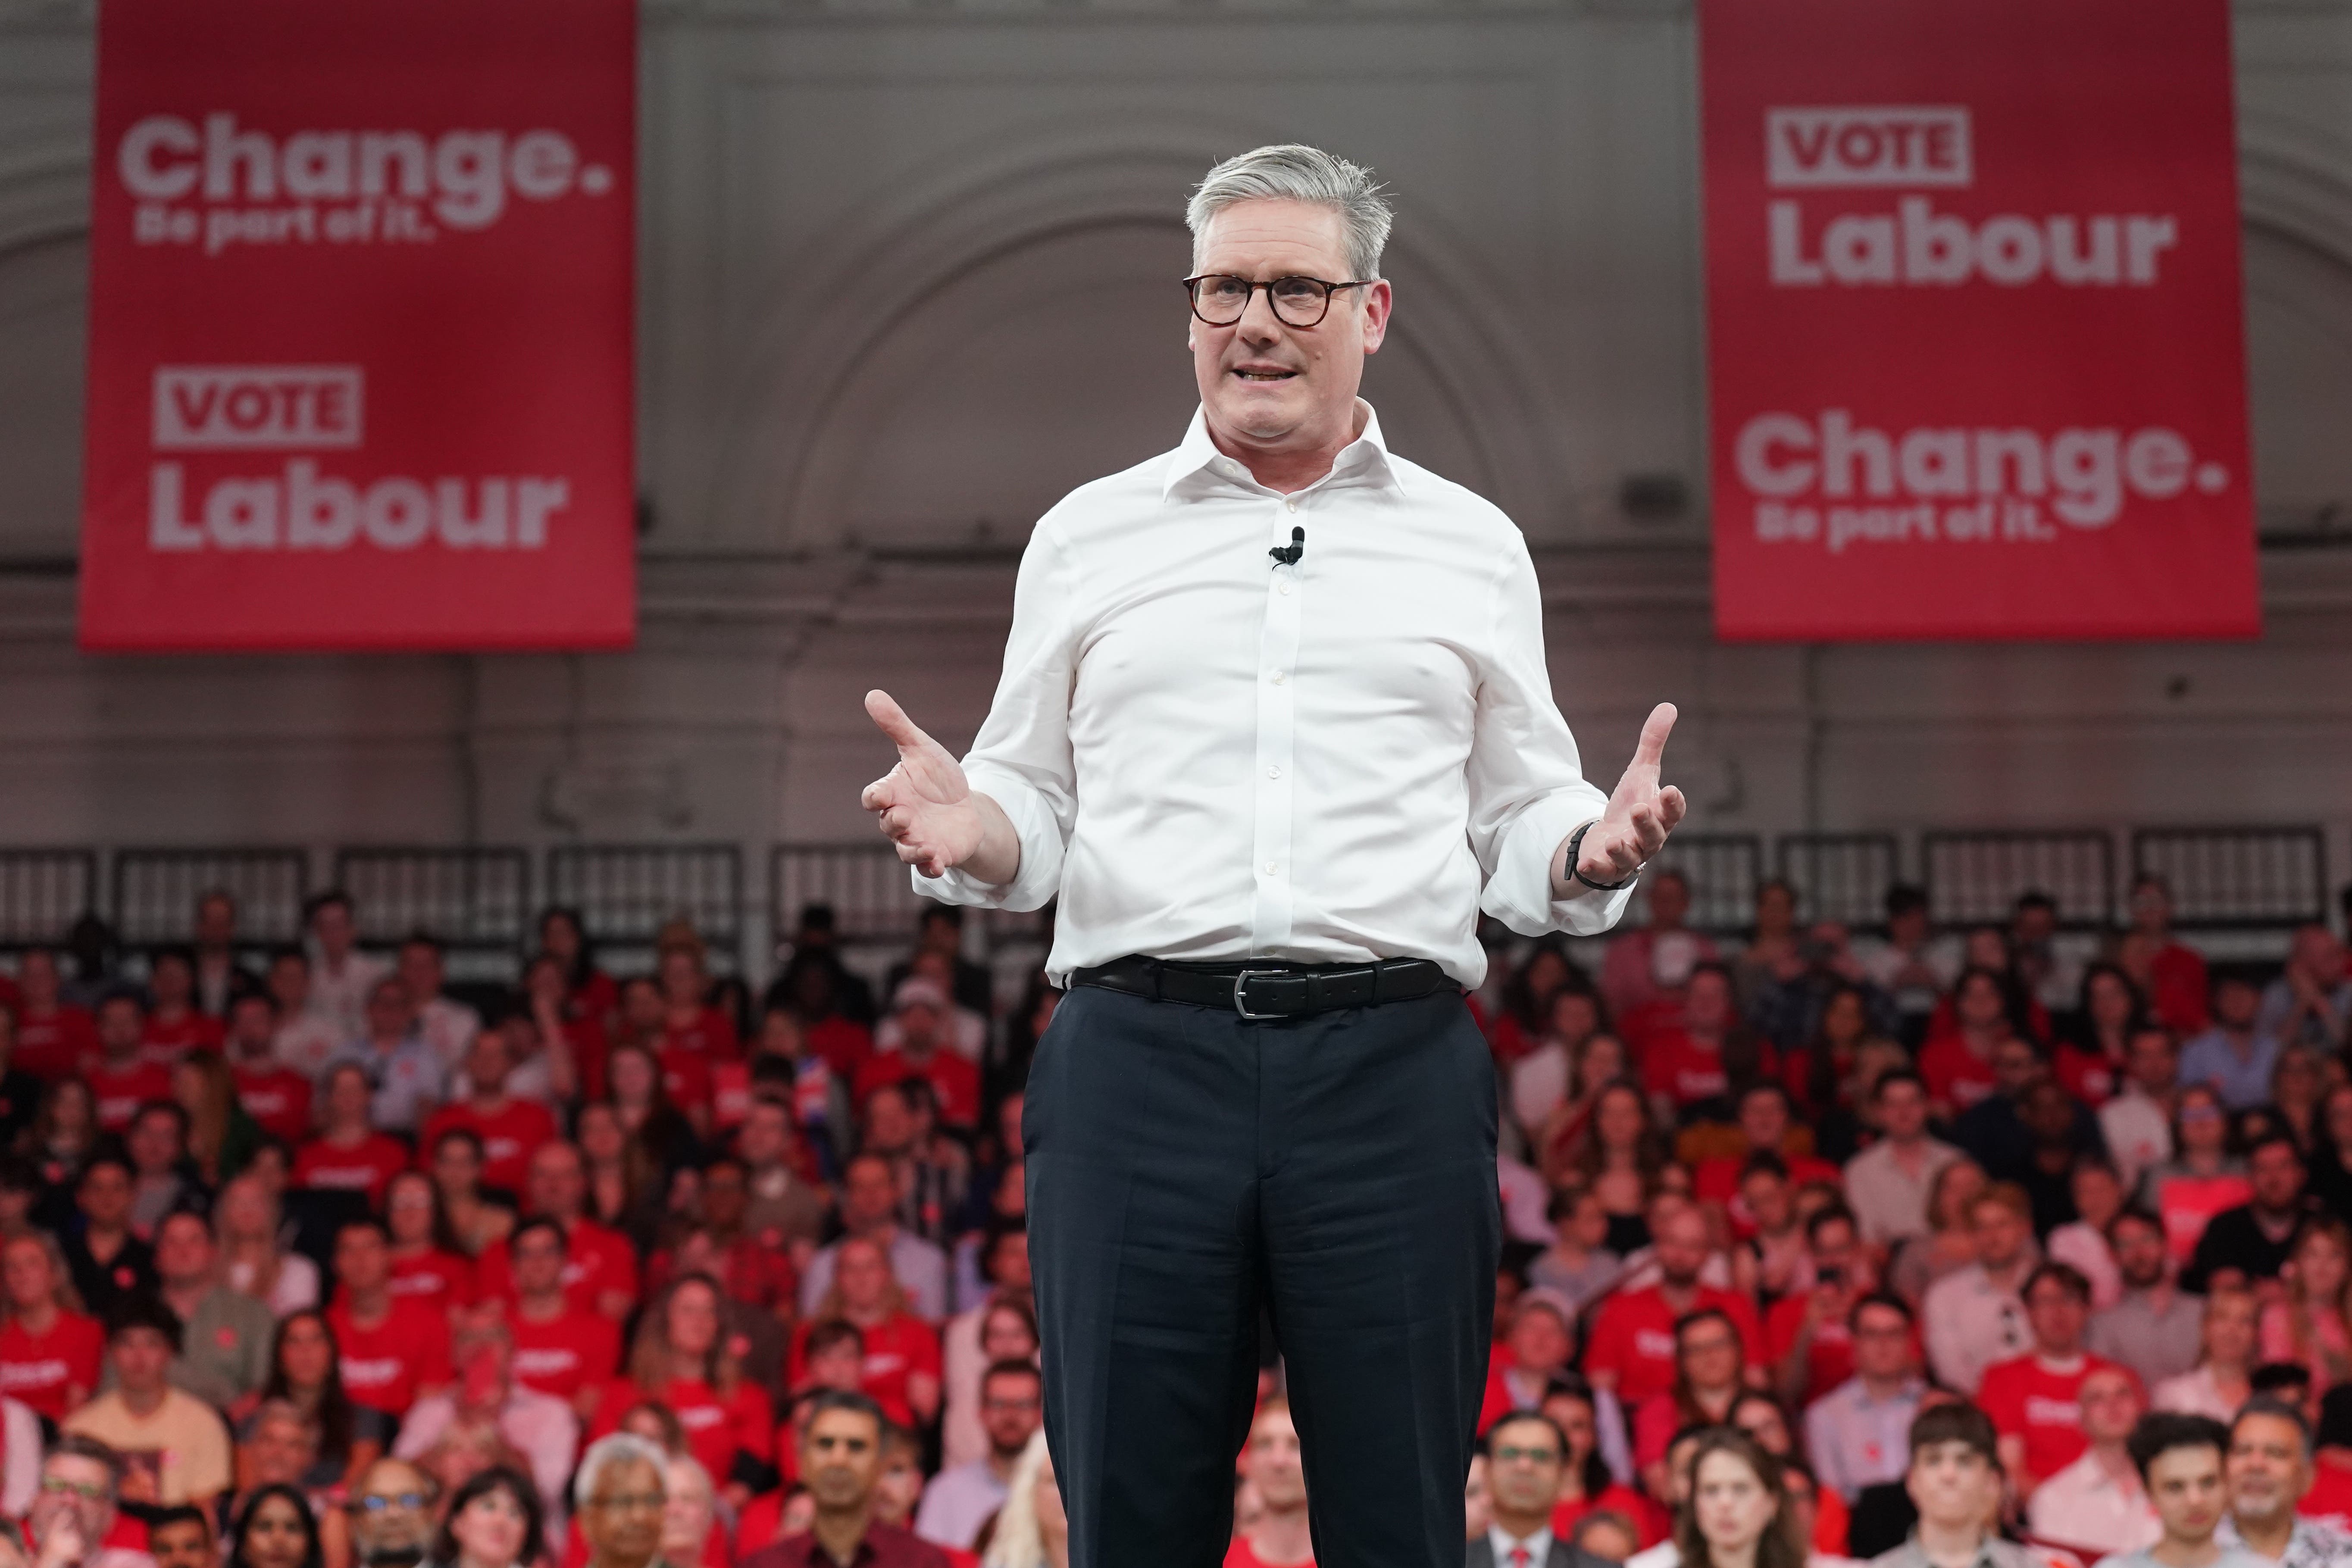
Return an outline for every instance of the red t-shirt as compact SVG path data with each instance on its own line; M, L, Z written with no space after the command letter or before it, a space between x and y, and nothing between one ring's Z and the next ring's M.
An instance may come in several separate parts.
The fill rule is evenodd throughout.
M319 1138L303 1144L297 1152L291 1176L292 1184L301 1188L365 1191L371 1205L381 1205L384 1189L393 1176L410 1167L413 1158L407 1146L385 1134L372 1133L357 1146L345 1148Z
M79 1385L86 1399L98 1393L105 1333L97 1319L63 1310L48 1333L35 1337L14 1319L0 1328L0 1393L17 1399L40 1415L60 1422L73 1408L68 1403L68 1385Z
M2210 1023L2208 971L2204 958L2194 950L2176 941L2157 951L2150 958L2151 1004L2156 1018L2177 1035L2184 1037L2204 1030Z
M808 1050L824 1058L836 1074L845 1081L853 1081L860 1067L874 1049L872 1037L868 1028L837 1014L807 1026L803 1033Z
M2079 1389L2089 1373L2114 1365L2095 1356L2082 1355L2071 1371L2053 1371L2037 1353L2031 1353L1989 1366L1979 1389L1978 1402L2002 1436L2023 1436L2025 1447L2025 1467L2031 1482L2044 1480L2082 1455L2089 1445L2082 1427ZM2026 1481L2020 1481L2021 1493L2027 1489Z
M477 1300L474 1267L470 1259L433 1247L418 1254L392 1257L389 1289L394 1296L446 1314L449 1308L470 1305Z
M2087 1050L2070 1041L2060 1045L2054 1056L2054 1077L2072 1097L2095 1108L2105 1103L2116 1093L2118 1068L2103 1051Z
M1700 1046L1684 1028L1665 1026L1649 1034L1642 1047L1643 1085L1654 1095L1665 1095L1681 1108L1721 1097L1728 1093L1728 1079L1721 1049Z
M233 1063L232 1072L240 1103L266 1131L291 1145L299 1145L310 1132L311 1082L304 1075L273 1062L258 1064Z
M2352 1472L2323 1458L2311 1465L2312 1487L2295 1506L2295 1514L2342 1529L2352 1516Z
M170 1020L158 1014L150 1014L142 1031L141 1056L167 1068L191 1050L220 1051L225 1037L222 1021L192 1009Z
M483 1142L482 1184L518 1194L524 1190L530 1152L558 1135L554 1120L545 1104L510 1098L499 1110L486 1114L469 1100L442 1106L426 1121L417 1145L421 1155L429 1158L438 1138L452 1129L470 1131Z
M338 1300L325 1314L337 1340L342 1380L352 1400L398 1418L405 1415L422 1388L448 1384L453 1375L449 1354L449 1326L445 1314L395 1296L384 1321L366 1330L355 1324L348 1301Z
M1814 1327L1806 1361L1807 1382L1801 1404L1821 1396L1847 1380L1853 1373L1852 1335L1847 1321L1842 1317L1824 1320ZM1795 1345L1803 1327L1811 1293L1801 1291L1783 1297L1770 1309L1766 1324L1769 1353L1776 1367Z
M1748 1157L1724 1155L1702 1160L1694 1172L1693 1194L1697 1200L1723 1205L1739 1235L1753 1235L1755 1221L1739 1192L1740 1176ZM1811 1155L1791 1155L1778 1150L1783 1159L1791 1188L1815 1181L1842 1182L1842 1173L1837 1166Z
M665 1043L656 1056L662 1076L664 1091L671 1104L682 1111L709 1109L713 1098L712 1078L713 1059L702 1052Z
M93 1067L86 1076L95 1104L95 1119L102 1131L120 1133L127 1131L139 1107L152 1100L172 1099L171 1073L165 1066L142 1058L121 1069L102 1065Z
M854 1100L860 1112L874 1090L919 1076L931 1083L943 1123L966 1128L976 1126L980 1112L981 1083L977 1066L950 1048L934 1048L928 1061L919 1066L911 1058L894 1048L869 1058L858 1071L854 1087Z
M638 1293L638 1269L635 1250L625 1237L584 1217L565 1227L570 1239L568 1255L562 1277L568 1299L577 1310L598 1311L597 1296L607 1290L621 1292L634 1300ZM486 1247L476 1266L479 1299L513 1302L515 1295L506 1240L502 1238Z
M1993 1094L1996 1085L1990 1061L1977 1058L1958 1035L1949 1034L1929 1041L1919 1058L1919 1068L1932 1100L1950 1107L1956 1114Z
M1245 1536L1235 1535L1223 1560L1223 1568L1276 1568L1258 1556ZM1299 1568L1312 1568L1314 1560L1310 1555Z
M2174 1175L2159 1178L2157 1189L2158 1210L2166 1234L2168 1248L2176 1263L2184 1266L2189 1262L2207 1226L2217 1214L2250 1201L2253 1193L2249 1179L2242 1174L2222 1174L2212 1176Z
M666 1021L662 1047L697 1053L709 1060L734 1060L741 1056L740 1041L731 1017L722 1009L706 1006L693 1021L683 1025Z
M85 1008L59 1005L37 1017L28 1008L16 1025L16 1045L11 1059L20 1068L46 1081L55 1081L83 1071L100 1048L92 1016Z
M617 1373L621 1351L619 1324L599 1312L568 1308L564 1314L547 1322L532 1322L516 1310L507 1315L514 1346L512 1367L515 1380L534 1390L571 1402L583 1386L608 1384Z
M643 1389L626 1377L613 1380L599 1404L591 1440L616 1430L621 1418L634 1405L651 1399L664 1404L677 1416L692 1453L720 1488L726 1486L739 1450L763 1463L772 1458L774 1422L768 1396L753 1381L740 1380L731 1395L721 1397L700 1379L671 1379L658 1389Z
M865 1348L860 1390L874 1399L895 1422L910 1428L919 1425L907 1395L909 1375L925 1373L937 1380L941 1374L941 1351L938 1332L920 1320L902 1311L879 1325L861 1329ZM805 1342L812 1323L804 1321L794 1332L788 1359L787 1384L797 1389L806 1373Z
M1635 1408L1652 1395L1670 1390L1675 1377L1674 1324L1679 1314L1668 1304L1661 1286L1611 1296L1601 1309L1584 1355L1587 1375L1611 1371L1617 1375L1616 1394L1622 1407ZM1765 1342L1753 1307L1744 1295L1699 1286L1692 1310L1709 1308L1724 1310L1739 1331L1749 1366L1764 1364Z

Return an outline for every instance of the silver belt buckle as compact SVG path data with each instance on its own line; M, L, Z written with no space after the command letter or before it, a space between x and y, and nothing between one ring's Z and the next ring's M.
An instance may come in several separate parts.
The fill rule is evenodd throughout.
M1245 968L1235 975L1234 988L1234 1005L1238 1016L1244 1020L1265 1020L1287 1016L1279 1013L1254 1013L1247 1008L1244 996L1244 985L1248 979L1254 977L1279 977L1286 972L1279 970L1250 970Z

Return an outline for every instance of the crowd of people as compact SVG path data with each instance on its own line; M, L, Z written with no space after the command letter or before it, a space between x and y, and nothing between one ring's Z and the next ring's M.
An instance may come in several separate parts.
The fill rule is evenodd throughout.
M452 987L432 936L362 952L347 897L313 900L301 946L257 952L225 894L200 901L192 942L119 970L100 947L24 952L0 995L0 1505L29 1568L795 1568L803 1563L1066 1568L1066 1532L1045 1442L1024 1217L1021 1083L1058 996L1039 973L1010 996L964 954L961 910L927 908L904 961L869 973L845 961L826 909L803 910L772 984L751 991L682 922L663 931L644 973L607 973L574 912L550 910L514 987ZM2206 1568L2226 1552L2352 1568L2352 969L2326 927L2298 931L2284 968L2214 965L2174 935L2163 883L2144 879L2121 932L2062 933L2049 900L2028 894L2004 927L1939 932L1916 889L1890 889L1883 934L1798 921L1794 889L1767 883L1740 942L1690 931L1682 879L1653 868L1642 923L1586 948L1487 931L1488 980L1470 999L1496 1057L1505 1249L1465 1552L1481 1568L1566 1568L1581 1553L1641 1568L1772 1568L1894 1553L1900 1568L2150 1556L2161 1568ZM1233 1568L1287 1568L1314 1560L1306 1474L1268 1324L1257 1414L1237 1458Z

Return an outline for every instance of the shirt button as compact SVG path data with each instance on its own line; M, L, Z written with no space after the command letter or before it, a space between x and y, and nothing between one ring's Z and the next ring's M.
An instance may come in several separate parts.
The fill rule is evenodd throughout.
M1280 685L1285 683L1286 679L1286 672L1277 669L1272 673L1271 679L1274 684Z
M1284 596L1288 596L1291 593L1291 586L1287 581L1282 581L1277 585L1279 594Z
M1265 875L1272 876L1277 873L1277 863L1274 861L1267 861L1265 867Z
M1268 766L1267 773L1268 778L1277 780L1281 777L1281 770L1279 766Z
M1298 509L1298 503L1297 499L1294 497L1286 499L1286 507L1287 511L1296 512Z

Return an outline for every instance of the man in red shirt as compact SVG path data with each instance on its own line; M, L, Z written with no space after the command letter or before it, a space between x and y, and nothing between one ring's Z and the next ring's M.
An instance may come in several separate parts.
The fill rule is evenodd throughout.
M1256 1490L1259 1510L1256 1521L1236 1536L1223 1561L1223 1568L1311 1568L1314 1560L1299 1442L1286 1397L1274 1394L1259 1405L1240 1463L1244 1485Z
M310 1132L311 1080L283 1064L275 1054L278 1017L277 1001L267 993L256 990L238 994L230 1001L226 1047L240 1104L266 1131L292 1147L299 1145Z
M1835 1165L1812 1156L1811 1134L1801 1129L1800 1137L1791 1138L1792 1119L1789 1094L1778 1082L1760 1082L1747 1088L1738 1100L1738 1125L1745 1145L1738 1153L1718 1154L1700 1162L1694 1173L1693 1194L1701 1202L1723 1205L1742 1236L1753 1232L1754 1220L1738 1191L1747 1157L1760 1150L1777 1154L1785 1162L1790 1191L1815 1180L1837 1184L1842 1174Z
M97 1027L101 1055L86 1074L95 1104L95 1118L101 1131L124 1133L140 1106L151 1100L173 1099L170 1069L142 1052L146 1013L136 991L121 987L107 994L98 1006Z
M857 1071L853 1098L860 1110L876 1089L916 1076L931 1083L943 1123L968 1130L977 1125L980 1110L980 1079L976 1066L951 1048L949 1043L949 1002L944 991L929 980L914 976L900 984L893 1002L898 1037L895 1047L870 1057Z
M878 1519L878 1486L884 1467L886 1421L877 1405L862 1394L826 1389L810 1397L808 1423L799 1448L799 1475L816 1502L812 1530L790 1535L743 1558L737 1568L829 1568L833 1564L856 1564L860 1568L947 1568L948 1560L939 1548Z
M612 1317L574 1304L567 1296L562 1280L569 1254L563 1228L552 1218L537 1215L520 1223L507 1241L514 1295L510 1318L514 1348L512 1369L517 1383L570 1403L583 1424L593 1421L600 1394L618 1371L621 1348L619 1325Z
M487 1186L519 1194L526 1184L530 1154L557 1136L555 1121L544 1103L515 1099L507 1092L506 1083L514 1065L509 1044L502 1029L483 1029L475 1035L465 1057L465 1068L471 1090L470 1098L440 1107L425 1122L419 1146L430 1152L443 1133L456 1128L473 1131L483 1148L482 1184Z
M2029 1274L2021 1292L2034 1346L2025 1354L1987 1368L1979 1393L1979 1404L1995 1423L2003 1466L2021 1497L2081 1456L2089 1443L2083 1430L2079 1392L2089 1372L2116 1364L2088 1354L2081 1348L2090 1301L2090 1287L2082 1273L2063 1263L2044 1263Z
M223 1037L222 1021L200 1012L195 1002L195 962L193 951L176 947L162 950L153 960L149 982L152 1001L142 1029L142 1054L167 1069L190 1050L219 1050Z
M16 1021L16 1046L12 1058L16 1066L47 1082L81 1073L100 1049L94 1021L87 1009L60 1002L61 980L57 954L49 949L29 949L20 961L19 974L22 1000Z
M1764 1341L1753 1305L1744 1295L1704 1286L1698 1279L1708 1255L1708 1225L1696 1207L1685 1205L1667 1210L1657 1225L1654 1251L1661 1282L1643 1290L1613 1294L1602 1306L1585 1352L1585 1373L1595 1389L1613 1390L1622 1408L1634 1408L1654 1394L1672 1389L1675 1375L1674 1323L1685 1314L1703 1307L1721 1310L1738 1328L1744 1345L1750 1379L1761 1383L1766 1362Z
M390 1289L390 1237L381 1220L370 1218L347 1222L338 1232L333 1260L342 1288L326 1315L338 1342L342 1381L352 1401L400 1419L420 1395L438 1391L453 1380L446 1314L394 1296Z
M1774 1303L1766 1323L1778 1389L1793 1409L1801 1409L1853 1375L1853 1348L1849 1319L1855 1303L1877 1288L1868 1253L1860 1246L1855 1215L1842 1204L1820 1209L1806 1223L1808 1251L1815 1282L1810 1290L1793 1291Z
M1720 964L1709 963L1695 967L1686 984L1679 1016L1650 1031L1640 1047L1643 1084L1671 1121L1687 1108L1726 1096L1730 1086L1724 1047L1738 1021L1729 972ZM1756 1071L1769 1077L1775 1069L1769 1046L1759 1040Z
M585 1214L586 1179L583 1159L575 1144L558 1139L541 1144L530 1157L525 1206L529 1215L555 1219L568 1238L568 1257L562 1272L565 1289L574 1305L602 1313L617 1321L626 1319L636 1306L638 1273L635 1248L625 1237L588 1218ZM483 1297L512 1300L516 1295L508 1242L501 1240L484 1249L477 1274Z

